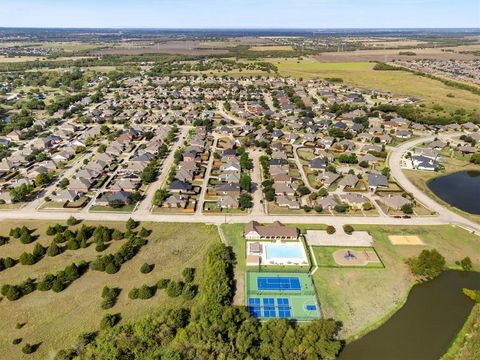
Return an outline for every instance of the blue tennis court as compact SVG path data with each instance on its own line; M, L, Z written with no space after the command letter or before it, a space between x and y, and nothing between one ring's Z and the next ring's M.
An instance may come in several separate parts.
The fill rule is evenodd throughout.
M277 298L277 303L279 318L290 318L291 316L291 314L289 302L288 298Z
M298 277L257 277L257 286L258 290L294 290L298 291L301 290L301 286L300 281Z
M264 312L264 317L267 318L272 318L276 317L275 305L274 298L263 298Z
M248 301L248 312L249 312L251 316L258 318L262 317L261 316L260 298L249 298Z

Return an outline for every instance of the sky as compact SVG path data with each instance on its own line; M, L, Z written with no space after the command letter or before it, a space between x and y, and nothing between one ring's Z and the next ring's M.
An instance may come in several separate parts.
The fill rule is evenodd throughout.
M480 0L81 0L0 0L0 27L50 27L179 28L369 28L448 28L452 27L473 28L480 28Z

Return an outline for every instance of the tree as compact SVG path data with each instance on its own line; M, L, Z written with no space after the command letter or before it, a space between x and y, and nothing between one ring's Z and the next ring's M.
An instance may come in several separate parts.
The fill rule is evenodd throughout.
M252 182L251 178L247 173L246 175L245 173L241 175L239 183L242 190L249 192L251 191L251 182Z
M31 193L32 193L34 189L32 185L22 184L10 190L10 195L12 202L17 203L26 201Z
M252 197L251 195L246 193L242 193L239 198L239 205L240 209L244 209L253 207Z
M424 249L418 257L413 257L406 260L406 262L409 266L412 273L421 279L432 279L438 276L444 268L445 264L445 258L435 249L430 250Z
M334 206L334 210L339 213L345 213L347 211L348 207L348 205L344 204L338 204Z
M48 256L53 257L54 257L60 254L61 252L61 250L55 242L52 242L48 248L47 253Z
M145 167L141 175L141 179L144 183L148 184L154 182L156 179L157 175L157 171L155 167L151 166L146 166L148 167Z
M401 208L402 212L405 214L413 214L413 209L411 204L404 204Z
M334 234L336 231L335 227L330 225L328 226L327 226L326 230L327 234Z
M475 164L480 165L480 153L474 153L476 154L472 154L470 158L470 162Z
M302 196L310 194L311 191L304 185L300 185L297 189L297 192Z
M324 210L323 209L322 205L316 205L314 208L315 212L320 213Z
M170 279L160 279L157 283L157 285L156 283L158 289L163 289L167 288L168 284L170 283Z
M164 201L169 195L169 194L168 190L164 189L159 189L155 192L153 200L153 205L157 206L161 206Z
M138 290L138 298L141 299L148 299L154 296L155 295L156 287L157 286L151 287L150 286L143 284Z
M39 173L35 178L35 183L37 187L40 187L48 183L49 183L50 179L48 175L44 173Z
M343 226L344 231L346 234L350 235L352 234L354 230L352 226L347 224Z
M182 293L182 297L186 300L190 300L194 298L196 296L198 289L196 285L190 284L186 284L183 289Z
M126 223L126 225L125 225L127 230L134 230L137 226L138 228L139 223L134 220L131 218L129 218Z

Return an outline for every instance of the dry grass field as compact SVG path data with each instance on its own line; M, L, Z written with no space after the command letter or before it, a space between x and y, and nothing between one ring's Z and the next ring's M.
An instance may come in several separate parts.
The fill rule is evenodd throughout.
M286 46L278 45L273 45L271 46L254 46L249 49L249 50L254 51L293 51L293 50L292 46L284 45Z
M449 87L439 81L421 77L406 71L373 71L374 63L364 62L336 62L322 63L312 57L304 60L288 59L281 59L269 60L277 66L281 75L299 77L306 79L315 78L342 78L345 84L392 93L399 96L413 96L422 99L428 109L436 104L444 107L445 110L458 110L475 111L480 112L480 97L465 90Z
M10 301L4 298L0 301L0 351L2 359L51 359L58 350L73 345L80 333L96 330L102 317L107 313L121 313L123 319L131 319L153 311L186 304L182 298L171 298L166 295L164 290L159 290L155 296L148 300L132 300L128 298L129 290L144 284L153 285L161 278L180 279L183 268L192 267L197 269L196 283L202 276L203 259L211 245L219 241L217 227L197 224L141 223L147 228L153 230L148 242L134 258L124 264L118 273L110 275L103 272L89 271L60 293L35 291L16 301ZM98 254L92 244L88 248L65 252L53 258L47 256L34 265L29 266L18 264L11 268L0 272L0 284L16 284L28 278L41 278L44 273L57 271L74 262L94 260ZM49 223L35 221L0 222L0 235L6 235L11 227L26 225L27 227L36 229L35 234L40 235L38 242L44 245L49 244L52 238L44 235ZM111 310L101 310L101 291L106 285L123 289L116 304ZM12 238L8 244L0 247L0 257L11 256L17 258L24 251L31 251L35 244L24 245L18 240ZM35 355L24 356L21 352L22 345L12 345L13 338L24 338L22 343L41 344ZM142 274L139 267L146 262L155 265L154 270L148 274ZM125 240L113 242L105 253L115 252ZM124 223L102 223L103 225L124 230ZM26 323L21 329L16 329L16 323ZM87 223L87 225L97 225L101 223Z

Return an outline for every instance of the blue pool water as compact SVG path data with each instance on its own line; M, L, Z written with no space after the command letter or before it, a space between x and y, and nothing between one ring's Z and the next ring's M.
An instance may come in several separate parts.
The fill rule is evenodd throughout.
M281 243L277 244L276 242L271 244L265 244L265 252L267 260L278 259L295 259L300 261L305 259L305 255L302 243L289 244Z

